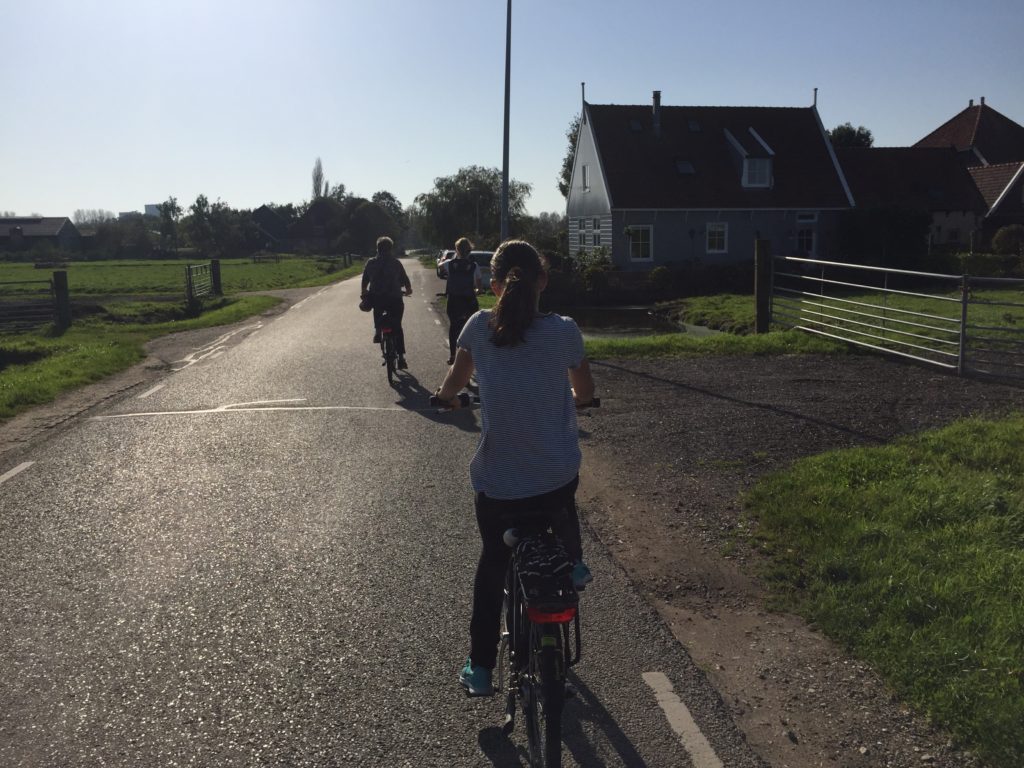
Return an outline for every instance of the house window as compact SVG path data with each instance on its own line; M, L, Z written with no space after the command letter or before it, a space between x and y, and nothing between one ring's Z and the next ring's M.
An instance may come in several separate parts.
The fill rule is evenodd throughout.
M814 254L816 250L816 230L815 225L817 221L817 213L798 213L796 217L797 224L796 239L796 248L798 252L808 254Z
M797 230L796 239L796 247L798 252L808 254L815 254L815 232L813 228L805 227Z
M596 248L601 246L601 227L599 218L595 217L592 221L593 231L594 229L593 238L593 244Z
M752 187L765 188L771 186L771 162L770 158L746 158L744 161L744 173L743 186L748 187Z
M632 261L651 261L653 256L652 247L652 227L648 226L638 226L634 225L627 228L627 238L629 254Z
M721 222L708 224L706 234L706 249L707 253L726 253L728 250L728 227L727 223Z
M584 190L588 190L590 188L589 175L589 165L583 164L581 174L582 186Z

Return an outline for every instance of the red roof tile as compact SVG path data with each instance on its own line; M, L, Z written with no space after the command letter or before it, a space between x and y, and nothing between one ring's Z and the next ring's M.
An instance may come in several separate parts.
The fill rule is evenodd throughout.
M1001 114L985 103L968 107L916 143L914 147L947 147L952 146L961 151L977 149L987 163L994 164L1024 160L1024 127Z
M993 206L1019 171L1024 163L1019 162L971 168L969 170L980 193L990 209Z

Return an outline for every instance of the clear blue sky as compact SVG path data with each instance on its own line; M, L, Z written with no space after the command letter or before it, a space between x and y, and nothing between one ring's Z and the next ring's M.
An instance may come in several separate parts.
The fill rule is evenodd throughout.
M506 0L30 0L0 0L2 107L0 111L0 211L71 216L75 209L137 210L175 195L185 209L201 193L239 208L309 199L312 166L319 155L328 180L364 197L387 189L406 206L441 177L473 164L501 168ZM556 184L570 121L579 110L581 81L591 103L646 104L658 88L666 105L810 105L817 86L819 111L827 129L846 121L871 129L877 146L909 146L981 96L997 110L1024 125L1024 4L1021 0L753 1L684 2L678 0L513 0L510 172L513 178L533 184L529 212L565 211Z

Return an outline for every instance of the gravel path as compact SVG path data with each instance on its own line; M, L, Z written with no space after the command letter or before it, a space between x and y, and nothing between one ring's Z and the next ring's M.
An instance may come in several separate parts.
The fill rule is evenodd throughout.
M995 415L1024 408L1024 389L964 379L942 372L876 356L854 355L647 361L596 361L593 367L603 407L580 424L587 435L581 499L586 519L719 690L754 749L773 766L975 766L979 763L897 700L867 666L849 657L797 617L767 611L765 590L756 577L756 554L726 547L731 531L742 522L738 495L763 475L802 457L835 448L884 443L898 436L940 426L969 415Z

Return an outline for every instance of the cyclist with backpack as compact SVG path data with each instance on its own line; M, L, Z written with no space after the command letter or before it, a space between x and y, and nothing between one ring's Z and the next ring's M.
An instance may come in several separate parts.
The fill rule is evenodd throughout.
M466 323L458 339L455 360L436 396L449 407L460 407L457 397L475 370L481 398L481 436L470 470L482 548L474 582L470 654L458 678L471 696L492 695L492 670L496 664L505 573L510 553L502 538L511 520L540 513L549 520L574 563L573 580L579 588L593 579L583 559L575 496L581 459L575 410L593 401L594 384L579 328L571 318L539 312L539 296L547 284L547 264L529 243L514 240L501 243L493 258L491 287L498 299L495 309L476 312Z
M439 266L446 278L447 315L449 319L449 340L450 356L448 360L449 366L454 362L457 340L466 322L480 308L476 295L483 287L478 265L470 257L474 244L464 236L455 242L455 257L443 262Z
M381 340L380 331L382 314L386 311L391 321L398 354L397 366L400 370L408 368L405 356L404 334L401 324L404 311L403 296L412 296L411 283L402 263L393 255L394 243L390 237L382 236L376 240L376 256L368 259L364 266L361 282L361 301L372 303L375 332L372 343L378 344Z

